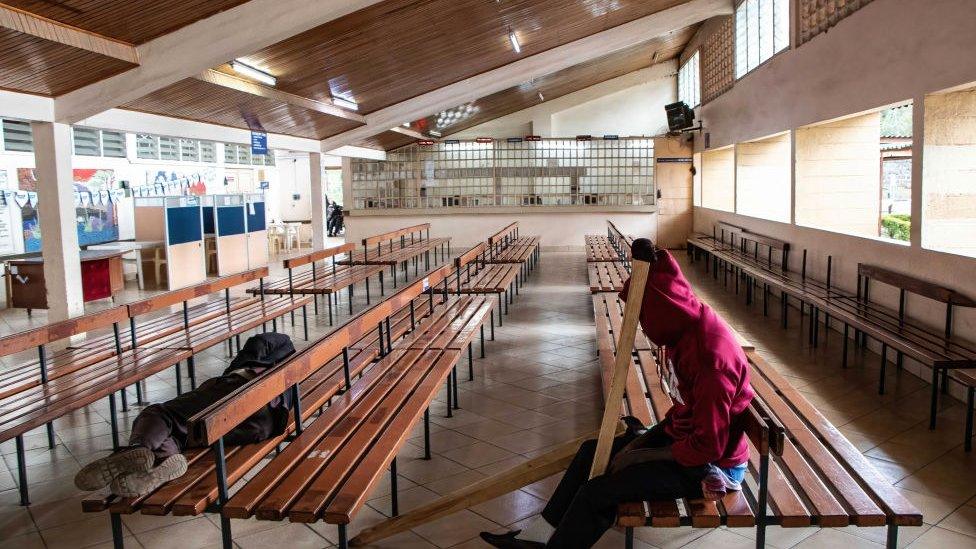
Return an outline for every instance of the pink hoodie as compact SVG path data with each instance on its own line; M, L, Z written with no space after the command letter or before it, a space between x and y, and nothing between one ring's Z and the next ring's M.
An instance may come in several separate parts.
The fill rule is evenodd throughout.
M668 360L673 366L671 391L674 404L667 414L665 430L673 440L672 453L676 461L685 466L698 466L710 463L720 467L732 467L748 461L749 453L747 439L741 431L733 428L736 416L745 410L755 395L749 381L749 364L738 342L724 321L710 308L697 298L672 255L663 249L651 265L640 314L640 323L643 331L654 343L666 347ZM629 288L629 279L619 294L625 301Z

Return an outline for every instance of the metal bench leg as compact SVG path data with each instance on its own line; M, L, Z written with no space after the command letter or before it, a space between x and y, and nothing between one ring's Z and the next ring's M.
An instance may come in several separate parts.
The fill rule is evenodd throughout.
M187 359L187 365L188 375L190 382L191 390L195 390L196 388L195 365L195 361L192 355ZM124 395L124 389L123 392Z
M493 309L490 313L490 324L491 328L490 333L490 338L493 342L495 339L495 318L494 311Z
M30 505L27 478L25 449L23 435L18 435L15 439L17 457L18 479L19 485L20 505L25 506Z
M887 362L886 358L887 352L887 344L882 341L881 356L881 362L878 395L884 395L885 391L885 386L886 378L885 380Z
M113 549L123 549L124 547L123 532L121 515L116 513L110 513L110 520L112 533L113 545Z
M500 328L504 324L502 319L504 310L504 292L498 294L498 300L499 304L498 311L499 309L498 320L498 324Z
M929 429L934 430L936 426L936 418L938 398L939 388L939 371L937 367L933 366L932 369L931 392L930 413Z
M458 388L458 379L457 366L455 365L452 369L452 373L450 374L453 380L453 405L454 409L459 409Z
M338 545L339 549L348 549L348 544L346 526L345 524L338 524L338 534L339 540Z
M446 388L447 410L446 417L449 418L453 417L452 390L452 375L449 371L446 382Z
M302 308L303 326L303 333L305 341L309 341L308 319L307 310L307 306L303 304Z
M974 397L976 397L976 388L970 386L967 391L967 398L966 421L964 446L965 452L970 452L972 449L973 423L973 417Z
M137 403L138 406L143 406L149 403L144 400L143 393L143 381L140 381L135 384L136 389Z
M424 416L424 445L425 451L423 459L427 460L431 459L430 427L430 411L429 406L425 409Z
M333 327L333 299L332 294L326 294L328 299L328 313L329 325Z
M109 394L110 414L110 419L112 440L113 450L117 450L120 447L119 438L118 422L115 395L114 391Z
M55 433L53 425L53 422L48 422L46 425L46 429L49 449L53 449L56 446Z
M474 380L473 370L473 342L469 343L467 351L468 351L468 359L469 381Z
M625 527L625 549L633 549L634 545L634 531L633 527Z
M220 438L210 447L214 453L215 473L217 478L218 496L218 512L220 516L220 524L223 549L233 549L232 533L230 519L223 515L222 508L229 498L226 471L226 465L223 438Z
M788 296L784 290L781 294L782 320L782 325L783 329L788 329L788 306L789 308L788 300Z
M894 524L889 524L887 528L887 534L886 549L897 549L898 531L898 525Z
M272 332L277 332L278 330L277 318L273 318L272 321Z
M848 366L848 359L849 337L849 325L845 323L844 327L843 354L842 363L842 367L846 369Z
M368 306L371 302L371 297L370 286L369 277L366 277L365 282L366 300Z
M181 362L177 362L175 366L175 374L176 388L177 396L182 395L182 373ZM114 400L114 394L113 397Z
M393 283L393 288L397 288L397 281L396 266L395 264L390 266L391 272L391 276Z
M480 358L485 358L486 354L485 353L485 333L484 324L482 323L480 327Z
M391 516L395 517L399 515L398 504L397 474L397 460L395 456L391 462L390 467L391 499Z
M121 408L123 412L128 412L128 403L126 387L124 387L120 390L121 404ZM49 441L53 441L53 433L52 424L48 423L48 435ZM53 444L50 446L53 447Z
M348 288L348 312L351 316L353 311L352 304L352 302L354 293L354 289L353 291L354 286L352 283Z

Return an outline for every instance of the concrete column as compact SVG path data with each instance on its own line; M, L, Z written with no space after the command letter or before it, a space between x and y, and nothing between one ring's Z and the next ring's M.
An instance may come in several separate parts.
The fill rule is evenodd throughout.
M32 127L38 189L38 212L42 235L42 253L44 261L44 274L49 310L48 314L51 321L64 320L84 313L80 260L73 190L71 127L66 124L46 122L33 122Z
M312 239L313 249L320 250L325 247L325 240L327 232L326 223L325 195L323 182L322 161L322 153L309 153L309 164L311 207L312 227Z

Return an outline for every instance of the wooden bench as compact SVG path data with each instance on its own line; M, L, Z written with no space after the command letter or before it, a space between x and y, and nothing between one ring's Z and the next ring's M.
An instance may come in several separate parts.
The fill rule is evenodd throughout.
M620 253L613 244L608 236L598 235L584 235L586 258L587 262L606 262L625 261Z
M533 270L539 259L540 253L540 236L519 236L519 223L517 221L508 225L488 238L488 256L487 263L496 264L512 263L521 265L521 275L523 279Z
M283 260L283 265L288 273L287 277L275 280L258 287L249 288L247 292L253 295L267 294L280 295L296 294L317 296L327 295L329 324L334 325L333 299L338 303L338 293L344 288L348 290L348 298L349 314L352 314L352 300L355 284L362 282L365 286L367 304L371 304L370 277L377 274L381 295L385 295L384 271L385 266L380 264L356 265L340 264L337 257L354 251L355 245L351 243L312 252L304 255ZM317 297L313 297L314 313L319 314ZM396 277L395 270L391 269L394 285L396 287Z
M638 502L620 505L616 524L625 528L627 547L633 547L633 528L641 526L715 528L721 525L756 529L756 547L764 547L766 526L775 524L785 528L802 527L887 526L887 547L896 548L899 526L921 526L922 515L872 467L866 458L797 391L746 344L744 349L752 367L751 381L757 396L740 426L750 440L749 479L741 492L730 492L720 502L688 501ZM650 424L664 416L672 404L658 377L656 350L639 347L634 352L622 411ZM605 381L613 366L616 339L613 327L621 323L622 305L608 306L615 298L603 293L601 301L594 295L598 341Z
M621 256L622 260L628 262L631 260L631 251L634 241L633 236L627 235L621 231L612 221L607 220L608 230L607 235L611 244L618 252Z
M930 428L935 429L941 373L943 390L947 387L950 371L960 370L953 378L967 387L970 394L975 385L971 375L961 370L976 368L976 344L957 338L953 331L953 314L956 307L976 308L976 301L954 290L898 272L877 266L858 263L858 289L855 296L833 296L827 304L826 312L844 323L844 364L848 353L848 337L850 326L856 330L855 339L863 346L868 335L881 343L881 369L878 392L883 394L888 352L889 347L896 351L896 366L901 367L903 356L907 355L932 369L932 380L930 410ZM907 294L913 294L945 305L945 321L940 331L909 317L907 309ZM897 288L899 292L899 306L897 311L870 300L871 282L881 283ZM966 431L967 450L971 447L971 420Z
M624 282L628 279L630 275L627 262L614 261L612 262L588 262L587 265L588 276L591 293L608 292L618 292L622 290Z
M486 262L488 253L488 244L482 243L473 247L461 255L455 258L455 273L456 277L453 292L461 294L492 294L497 295L499 316L498 320L499 326L503 325L502 315L508 313L508 305L514 301L514 297L518 292L520 282L519 278L520 270L518 264L506 263L491 264ZM495 322L492 318L492 327Z
M441 258L446 259L450 253L450 238L430 238L430 223L424 223L369 237L362 239L362 249L351 251L345 259L339 261L338 264L359 265L383 265L390 266L394 284L396 285L396 266L401 264L406 282L409 262L414 262L415 276L419 275L419 257L424 256L425 270L430 270L430 252L434 251L434 265L438 264Z
M343 326L235 393L191 419L191 435L196 442L213 450L193 449L186 451L190 466L187 474L140 498L93 497L82 504L86 512L109 511L116 545L121 546L121 513L195 515L224 508L221 520L225 546L230 546L230 519L236 508L222 505L228 503L228 486L239 480L280 443L299 435L264 471L281 466L298 451L311 450L312 439L325 430L359 429L355 438L346 441L343 456L369 451L368 459L356 468L357 473L369 470L378 446L355 446L367 432L385 435L379 438L395 452L405 439L408 431L398 430L402 422L414 412L423 392L431 387L433 376L439 378L433 389L448 378L448 412L457 405L457 375L449 376L467 344L470 370L472 341L480 326L481 344L484 348L484 323L492 307L490 299L474 296L449 297L446 288L454 266L448 264L346 322ZM225 449L221 437L246 417L286 390L294 392L295 414L308 423L317 409L320 416L303 429L292 422L286 435L257 444ZM355 415L372 409L380 392L385 395L382 406L375 410L391 411L393 393L402 396L409 393L383 430ZM388 394L393 375L404 375L424 380L421 391L410 392L409 385L398 385ZM235 501L261 486L262 472L235 494ZM334 476L341 465L335 462L321 474ZM327 455L316 453L310 457L302 454L308 464ZM388 433L396 433L397 440L387 437ZM338 402L332 399L345 390ZM350 380L357 375L363 376L354 383ZM257 489L263 494L271 487Z

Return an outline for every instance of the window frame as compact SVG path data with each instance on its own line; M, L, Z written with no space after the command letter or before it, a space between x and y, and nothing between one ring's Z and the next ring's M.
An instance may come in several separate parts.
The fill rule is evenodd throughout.
M779 55L792 49L793 43L791 23L793 14L793 4L792 0L767 0L772 7L773 14L770 18L773 26L772 35L774 42L772 55L762 60L761 30L762 14L761 8L756 17L756 24L761 27L757 30L756 36L759 59L757 64L751 68L747 59L745 72L739 75L739 9L751 2L759 4L765 0L739 0L735 6L732 15L733 28L732 39L732 70L735 83L768 63ZM787 11L784 19L786 23L785 45L777 50L775 44L775 38L776 22L775 9L777 1L783 1ZM747 34L746 43L748 49L749 39ZM748 25L748 13L745 19ZM747 50L746 56L750 55Z

